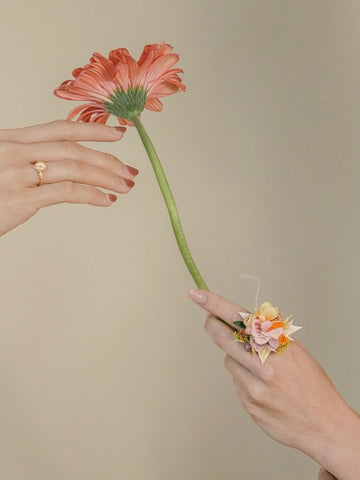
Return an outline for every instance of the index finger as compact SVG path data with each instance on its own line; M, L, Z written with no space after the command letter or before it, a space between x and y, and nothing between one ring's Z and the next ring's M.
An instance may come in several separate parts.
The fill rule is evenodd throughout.
M243 307L232 302L228 300L223 297L209 291L199 290L191 290L188 295L191 299L202 308L213 315L222 319L232 327L234 322L242 319L238 312L251 313Z
M116 141L122 138L126 130L124 127L112 127L98 123L83 123L64 120L58 120L48 123L15 129L0 130L0 140L24 143L52 142L59 141L98 141L102 142L109 141Z

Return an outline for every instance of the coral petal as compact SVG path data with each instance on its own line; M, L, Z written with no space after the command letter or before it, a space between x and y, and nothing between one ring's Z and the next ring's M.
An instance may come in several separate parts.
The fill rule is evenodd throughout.
M146 102L145 107L150 110L155 111L160 111L163 109L163 105L161 101L157 98L149 98Z
M183 71L178 68L172 68L178 62L179 58L170 45L163 42L146 45L138 61L134 59L126 48L120 48L110 51L108 58L97 52L92 55L88 64L82 67L75 68L72 73L73 79L64 81L54 92L58 97L69 100L76 100L88 102L72 109L68 116L69 120L77 117L77 121L106 123L110 115L106 103L111 103L113 94L121 90L127 92L129 88L133 89L139 87L147 93L145 108L157 112L161 111L163 106L159 98L186 90L179 75ZM128 120L119 117L119 123L123 125L134 125Z

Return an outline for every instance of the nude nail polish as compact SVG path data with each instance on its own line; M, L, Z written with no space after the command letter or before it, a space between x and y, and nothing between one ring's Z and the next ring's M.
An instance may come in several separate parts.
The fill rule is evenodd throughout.
M191 290L188 295L194 302L198 304L202 304L206 303L207 299L206 295L203 293L195 289L196 290Z

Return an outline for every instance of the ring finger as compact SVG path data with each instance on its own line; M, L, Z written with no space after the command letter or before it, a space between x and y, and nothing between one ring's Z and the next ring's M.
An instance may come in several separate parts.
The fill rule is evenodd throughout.
M110 154L88 148L82 145L72 142L49 142L30 144L11 144L11 156L13 165L21 166L25 163L34 163L39 160L47 162L59 160L75 160L93 167L108 170L124 178L132 179L138 172L137 170L124 164L117 158Z
M134 182L130 179L124 178L110 171L103 169L94 167L77 160L68 159L66 160L57 160L49 162L44 162L46 166L46 170L42 174L42 183L49 184L65 181L70 181L82 184L91 185L114 191L120 193L126 193L134 186ZM25 184L30 187L38 186L40 183L40 175L35 168L35 164L28 164L24 166Z

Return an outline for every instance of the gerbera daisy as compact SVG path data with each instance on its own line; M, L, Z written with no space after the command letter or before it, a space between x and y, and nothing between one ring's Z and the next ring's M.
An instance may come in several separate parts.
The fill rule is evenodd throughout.
M140 115L144 108L155 111L162 111L162 105L161 98L186 89L179 75L183 73L181 69L173 68L180 56L173 52L173 48L164 42L159 43L146 45L140 57L137 61L130 55L127 49L123 48L112 50L107 58L97 52L93 54L88 65L72 71L74 79L65 81L53 92L60 98L71 100L80 100L88 102L74 108L68 115L68 120L77 119L78 121L106 123L110 115L116 115L120 124L135 125L151 162L168 210L176 239L182 256L189 271L198 287L207 290L207 286L192 257L184 235L175 201L156 151L145 129L140 120Z
M171 68L179 61L179 55L172 52L173 48L164 42L146 45L138 61L136 61L125 48L120 48L110 51L108 59L99 53L93 53L89 63L83 67L77 68L72 72L74 79L64 81L54 92L60 98L71 100L80 100L88 102L73 108L67 118L71 120L77 117L77 121L106 123L111 114L116 116L120 124L133 125L133 117L139 117L144 108L154 111L161 111L163 106L159 99L185 89L179 74L184 72L178 68Z

